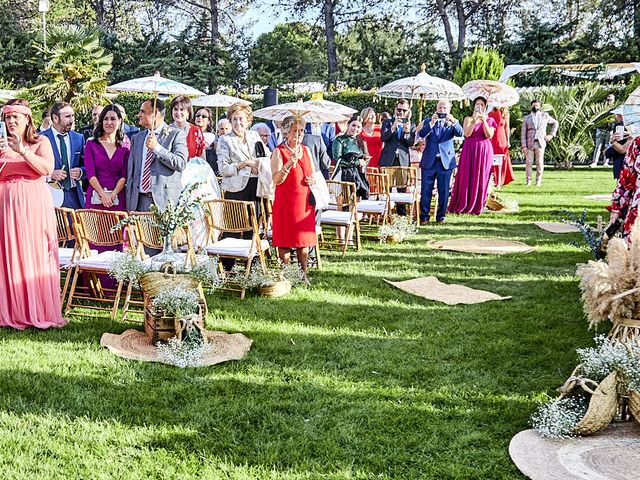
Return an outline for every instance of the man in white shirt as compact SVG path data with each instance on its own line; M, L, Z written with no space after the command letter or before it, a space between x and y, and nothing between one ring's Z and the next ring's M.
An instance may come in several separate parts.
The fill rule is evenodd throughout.
M85 140L83 136L73 130L75 119L74 110L70 104L63 102L57 102L51 109L51 127L40 133L48 138L52 146L55 160L54 170L49 178L59 183L64 191L64 198L63 207L76 209L85 207L85 197L81 181L85 176L83 164L83 155Z
M169 200L176 204L182 189L181 182L181 173L186 166L188 159L188 152L185 133L169 126L164 122L165 108L164 104L161 100L151 99L146 101L141 105L138 117L140 126L144 129L132 137L131 142L126 189L127 209L138 211L149 211L151 204L155 204L160 210L164 210Z

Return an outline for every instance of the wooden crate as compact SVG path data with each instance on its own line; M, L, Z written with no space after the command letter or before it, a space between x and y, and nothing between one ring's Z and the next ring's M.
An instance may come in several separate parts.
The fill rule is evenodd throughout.
M144 294L144 328L145 332L154 345L158 342L165 342L176 335L175 330L175 316L154 315L152 311L151 302L148 296Z
M154 315L152 309L151 300L145 293L144 298L144 328L145 332L154 345L158 342L166 342L170 339L176 336L175 323L175 316L167 316L160 312L155 312L159 314ZM201 313L205 311L205 303L200 299L199 308Z

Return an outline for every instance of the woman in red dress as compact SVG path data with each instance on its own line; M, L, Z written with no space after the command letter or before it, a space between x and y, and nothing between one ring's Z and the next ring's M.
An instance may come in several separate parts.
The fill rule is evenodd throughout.
M494 154L503 154L504 158L501 166L492 166L494 179L497 188L509 184L514 180L513 169L509 158L510 134L510 121L508 109L505 107L494 107L491 113L489 113L489 117L493 118L497 125L494 136L492 138L492 142Z
M188 97L179 95L175 97L172 101L170 106L174 122L170 126L176 128L185 132L187 136L188 160L198 157L205 158L205 154L206 142L201 128L189 122L193 119L193 107L191 101Z
M380 125L375 125L377 116L373 108L369 107L363 109L360 116L363 120L362 131L360 134L361 139L364 140L367 145L369 154L371 157L367 167L378 167L381 153L383 145L381 139L380 133L381 135Z
M275 195L272 219L273 245L278 248L279 256L283 263L288 264L290 260L291 249L296 249L298 261L307 281L309 247L316 245L317 240L316 231L315 208L310 202L311 192L310 187L314 182L313 174L314 170L309 149L300 143L304 136L304 129L305 125L302 121L291 116L284 119L281 128L282 132L285 136L285 141L273 151L271 158Z

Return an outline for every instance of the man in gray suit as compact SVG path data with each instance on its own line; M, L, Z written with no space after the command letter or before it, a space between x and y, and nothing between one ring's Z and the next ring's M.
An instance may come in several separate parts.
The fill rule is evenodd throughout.
M552 138L556 136L559 126L558 121L545 112L540 111L541 103L538 99L531 100L531 113L523 119L521 131L521 142L526 162L526 185L531 186L532 166L535 159L536 167L536 186L540 186L542 181L542 176L544 168L544 151L547 144ZM551 132L547 135L547 125L551 124Z
M185 133L166 125L164 121L165 109L164 103L158 99L151 99L142 103L138 116L139 123L143 130L132 137L131 141L126 190L127 208L136 211L149 211L151 204L155 204L160 210L164 210L169 199L176 203L182 190L181 181L181 173L187 165L188 153ZM154 100L156 103L154 116Z
M329 156L322 136L305 133L305 134L301 143L309 148L311 155L311 159L314 163L315 170L321 172L325 179L329 179L329 167L331 163L331 160Z

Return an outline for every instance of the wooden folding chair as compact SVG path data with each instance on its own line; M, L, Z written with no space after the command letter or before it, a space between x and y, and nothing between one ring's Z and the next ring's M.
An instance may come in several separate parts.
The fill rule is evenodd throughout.
M221 200L209 200L205 202L208 213L206 217L211 232L216 231L221 232L223 238L226 234L242 234L251 238L234 238L229 236L221 239L211 238L211 242L207 249L207 253L220 259L227 258L243 262L245 266L245 278L248 278L251 272L251 266L253 259L257 257L262 271L267 272L264 252L270 248L268 240L260 238L254 202L239 201L235 200L219 199ZM225 289L239 291L243 299L247 290L243 287L233 288L227 286Z
M397 212L397 205L405 205L409 207L411 211L410 215L414 217L417 224L419 222L419 210L420 194L417 181L418 175L418 168L414 166L406 167L395 166L391 167L382 167L381 172L387 175L389 179L389 186L391 191L390 196L390 200L395 206ZM403 193L398 190L405 190Z
M389 181L387 174L375 173L367 173L367 177L369 185L369 199L359 201L357 205L358 213L363 214L363 221L360 226L369 225L383 225L387 223L389 219L391 208Z
M71 276L69 271L72 264L80 254L79 242L76 240L76 236L72 229L71 223L76 221L74 209L64 208L55 208L56 221L58 244L59 267L61 276L61 282L64 281L61 291L61 302L64 303L69 285ZM68 245L73 244L73 246Z
M135 227L136 244L135 246L136 254L142 261L151 257L145 252L145 247L158 250L164 248L164 240L160 228L154 225L152 220L154 214L150 212L141 212L131 211L127 214L135 220ZM183 266L196 265L195 251L189 226L186 225L177 229L172 238L172 245L174 250L184 261Z
M328 225L338 228L344 228L345 232L344 239L340 239L336 233L337 244L341 246L343 255L344 256L352 237L355 232L355 241L353 244L356 251L359 251L361 247L361 236L359 218L359 213L357 207L356 185L352 182L327 181L327 185L330 193L330 209L322 212L321 217L321 226ZM336 243L329 240L323 235L322 240L322 244Z
M122 290L122 282L119 282L114 296L111 300L107 294L114 290L102 286L97 275L107 275L110 267L117 254L119 254L118 247L133 253L132 248L134 241L133 229L128 226L111 232L111 229L121 220L128 217L127 212L86 209L80 209L75 211L77 222L76 235L80 241L81 252L80 257L74 264L71 272L73 277L64 314L69 315L73 307L81 307L111 312L111 319L115 320L120 301ZM101 247L109 247L114 249L91 256L87 252L90 244ZM89 284L85 289L79 289L77 282L80 274L86 274ZM106 308L99 305L83 303L79 301L89 301L100 304L109 303L110 307ZM76 312L77 315L87 315L82 313ZM129 305L124 305L125 310Z

